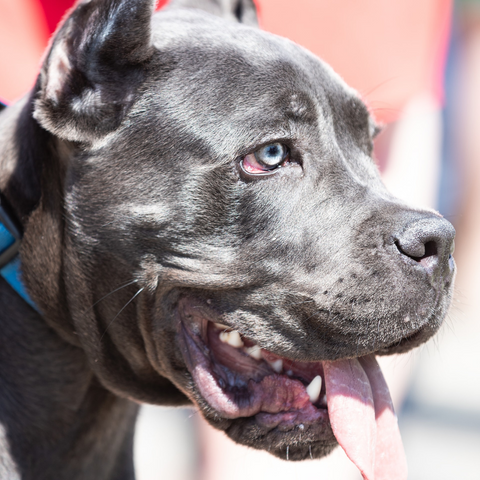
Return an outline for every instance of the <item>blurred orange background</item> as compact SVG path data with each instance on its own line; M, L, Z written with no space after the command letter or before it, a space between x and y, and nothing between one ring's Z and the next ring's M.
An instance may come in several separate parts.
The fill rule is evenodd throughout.
M396 119L409 98L425 91L431 92L440 103L442 99L442 76L451 12L451 0L406 0L391 2L380 0L256 0L261 16L261 25L264 29L289 38L306 47L325 60L352 86L357 89L370 107L379 121L388 122ZM9 103L20 97L32 87L45 49L50 36L67 9L73 5L73 0L0 0L0 64L3 72L0 78L0 96ZM166 4L168 0L160 0L159 8Z

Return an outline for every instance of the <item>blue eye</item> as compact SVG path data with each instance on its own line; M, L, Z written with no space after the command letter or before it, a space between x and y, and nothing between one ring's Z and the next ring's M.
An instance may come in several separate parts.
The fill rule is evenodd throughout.
M288 150L286 146L280 143L273 143L265 146L253 153L257 161L265 166L270 168L274 168L280 165L284 162L288 155Z

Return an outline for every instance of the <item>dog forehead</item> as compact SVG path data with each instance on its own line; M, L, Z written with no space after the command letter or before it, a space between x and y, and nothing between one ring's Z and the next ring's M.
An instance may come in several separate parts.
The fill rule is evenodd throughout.
M272 86L272 91L282 85L292 87L295 83L301 86L304 92L310 90L312 94L315 86L342 91L345 96L358 96L331 67L306 49L286 38L235 22L228 21L198 10L167 9L156 14L152 23L153 43L160 54L170 55L176 66L186 69L199 70L203 73L210 71L213 77L218 73L223 81L235 82L237 74L246 85L250 81L262 80ZM302 100L297 98L292 110L298 112Z
M229 51L234 48L237 53L242 54L252 62L262 62L270 59L277 54L278 48L271 50L274 37L279 42L294 45L293 43L284 38L276 36L264 31L235 22L229 21L196 9L167 9L154 14L152 21L152 43L160 52L169 51L181 52L190 49L196 50L200 49L211 54L218 54Z
M183 131L195 130L195 135L202 136L202 130L218 134L217 147L225 141L232 146L237 143L231 134L240 142L239 133L244 132L248 137L254 130L266 136L281 131L287 136L295 124L308 124L318 130L318 123L325 124L321 117L331 116L329 105L333 103L349 105L349 100L359 101L359 96L327 64L307 50L287 39L264 31L221 19L200 11L168 9L155 15L153 22L153 43L158 53L160 72L164 67L162 59L167 63L168 85L156 73L150 96L151 104L161 118L168 117L183 125ZM341 111L337 110L334 115L348 116L348 107Z
M368 132L368 113L356 92L347 86L329 66L305 49L287 39L257 29L226 21L202 12L173 10L155 14L152 21L153 44L157 52L149 70L149 76L142 93L128 114L128 119L120 130L95 143L94 150L108 146L123 156L126 144L150 145L149 149L169 159L171 152L181 152L181 157L211 159L218 164L224 164L263 144L281 139L293 140L302 150L336 143L335 136L345 137L345 141L357 143L358 131Z

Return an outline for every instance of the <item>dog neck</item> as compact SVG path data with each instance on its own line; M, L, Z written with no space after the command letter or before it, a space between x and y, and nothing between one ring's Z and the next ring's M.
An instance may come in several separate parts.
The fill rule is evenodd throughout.
M128 400L119 398L104 388L94 375L69 323L68 309L62 295L52 296L51 288L61 290L61 284L51 281L49 286L43 286L49 306L44 316L32 309L0 276L0 299L2 326L0 340L0 477L14 480L32 478L81 479L133 479L132 441L137 405ZM52 154L47 160L43 151L36 157L31 155L39 136L47 135L29 115L29 122L22 117L31 109L29 101L25 100L0 114L1 132L11 132L10 138L0 139L0 190L4 193L24 228L31 229L27 243L27 258L49 250L51 256L57 254L52 249L53 241L45 237L43 245L32 249L35 237L42 243L41 225L47 221L49 229L62 238L61 207L52 208L52 200L61 188L46 162L60 162L57 145L51 144ZM50 172L50 181L58 183L51 186L48 197L42 197L42 174L46 169ZM32 135L21 144L15 141L19 124ZM56 264L46 272L52 278ZM49 312L57 310L55 316Z
M133 478L132 441L137 406L129 401L115 396L102 387L92 373L82 350L65 342L8 286L4 280L0 278L0 302L3 310L0 356L1 373L0 424L9 445L4 445L3 456L9 451L11 459L11 472L1 478L16 478L13 474L17 471L20 478L90 479ZM117 475L118 471L127 472L126 476Z
M28 292L43 315L44 321L53 328L67 341L78 345L78 339L75 334L68 309L62 282L62 268L61 249L64 229L63 206L63 185L65 174L65 166L72 148L54 137L40 126L33 118L32 114L35 95L35 91L23 99L0 113L0 190L12 208L14 217L18 219L24 234L20 251L22 262L22 278ZM38 291L32 293L32 288Z

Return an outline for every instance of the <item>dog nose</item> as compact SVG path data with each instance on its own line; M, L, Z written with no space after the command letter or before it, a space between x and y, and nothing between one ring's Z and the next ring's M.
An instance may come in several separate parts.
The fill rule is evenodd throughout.
M395 244L399 252L403 255L410 258L424 267L430 273L446 268L453 270L453 261L452 257L454 246L455 230L451 223L444 219L431 214L426 217L418 218L409 222L404 230L395 236Z

